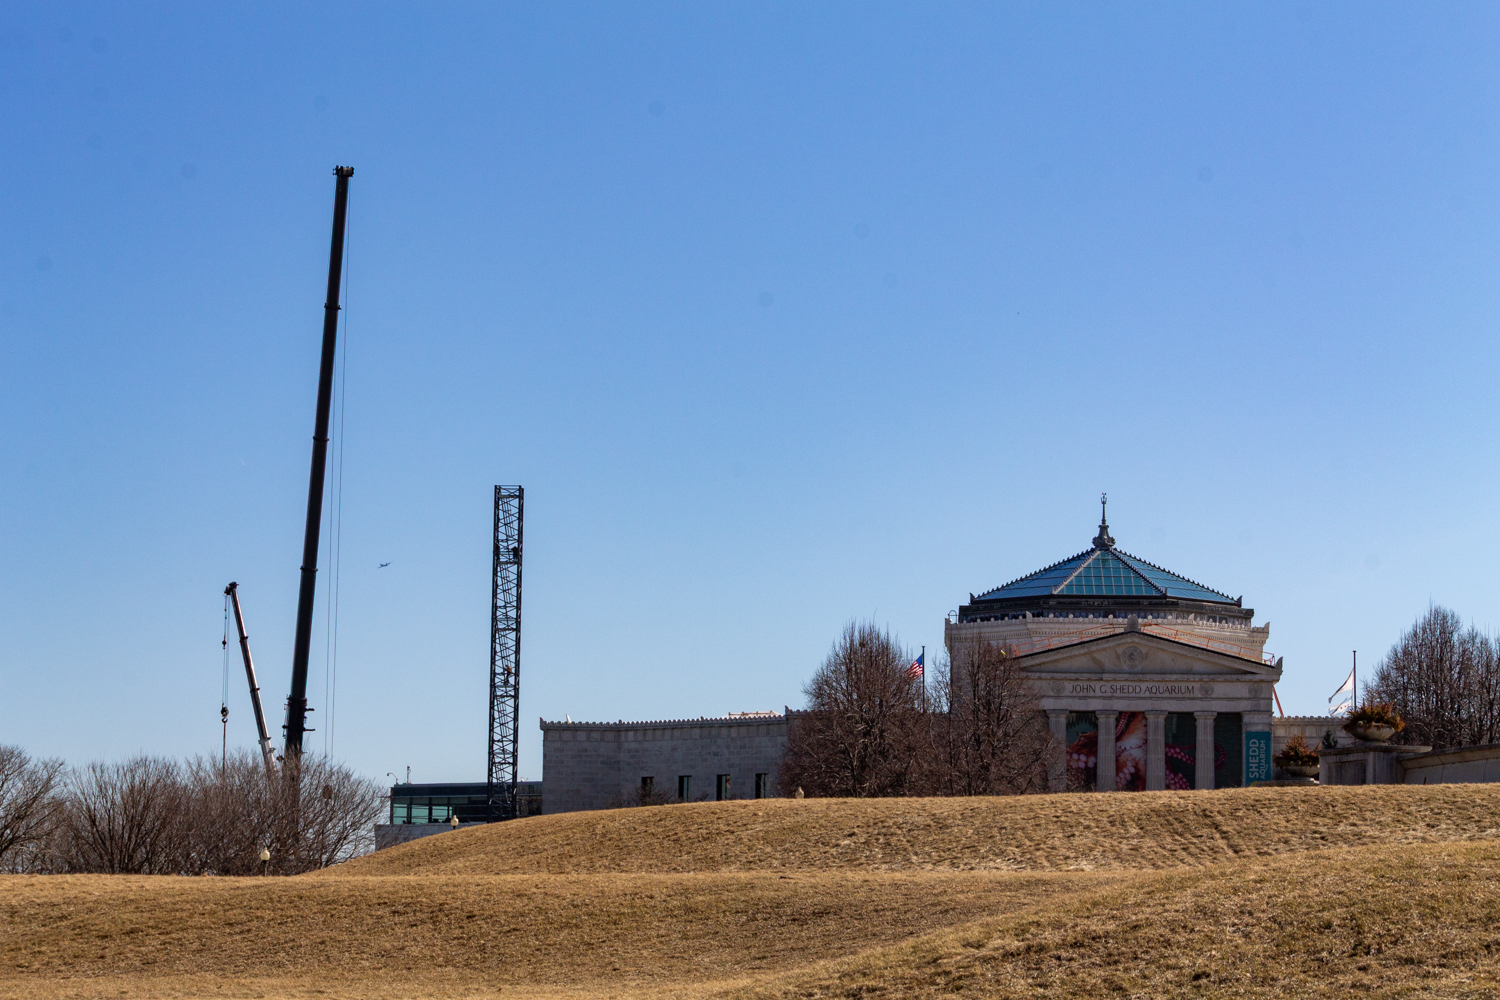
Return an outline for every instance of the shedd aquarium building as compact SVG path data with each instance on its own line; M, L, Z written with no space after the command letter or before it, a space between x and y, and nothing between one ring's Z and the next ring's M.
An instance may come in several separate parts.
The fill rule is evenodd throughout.
M1013 649L1038 696L1052 732L1066 747L1066 766L1053 778L1056 790L1152 790L1238 787L1272 777L1273 685L1281 678L1282 661L1264 652L1270 626L1253 624L1254 612L1241 601L1117 549L1104 517L1089 549L970 599L946 620L945 641L950 651L963 641L986 640Z

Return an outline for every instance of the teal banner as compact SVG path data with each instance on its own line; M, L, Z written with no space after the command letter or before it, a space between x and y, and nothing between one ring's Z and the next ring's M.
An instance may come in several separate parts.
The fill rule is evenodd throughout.
M1271 736L1270 732L1245 732L1245 782L1247 786L1252 782L1271 779Z

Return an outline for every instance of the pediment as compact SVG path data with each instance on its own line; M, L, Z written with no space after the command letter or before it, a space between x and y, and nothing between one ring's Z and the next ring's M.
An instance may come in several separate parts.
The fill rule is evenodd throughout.
M1278 680L1281 672L1279 667L1232 654L1160 637L1146 632L1126 631L1111 635L1024 655L1021 662L1027 674L1035 677L1174 676L1220 676L1226 679L1253 679Z

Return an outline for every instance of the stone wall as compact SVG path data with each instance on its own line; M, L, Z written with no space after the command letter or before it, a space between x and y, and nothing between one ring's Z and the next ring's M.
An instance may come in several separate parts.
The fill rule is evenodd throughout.
M1488 783L1500 781L1500 744L1488 744L1403 756L1400 760L1403 773L1400 780L1407 784Z
M781 794L773 785L786 744L787 716L767 712L712 718L623 723L541 722L543 745L544 814L614 807L637 800L645 776L653 779L656 792L676 798L680 777L690 777L689 800L716 799L719 775L729 775L729 798L743 799L755 797L756 775L767 775L768 795Z
M1331 732L1337 745L1342 746L1356 742L1353 737L1343 731L1341 727L1344 721L1342 717L1316 716L1276 716L1272 722L1272 752L1279 754L1293 736L1301 735L1311 747L1318 748L1322 744L1325 734Z

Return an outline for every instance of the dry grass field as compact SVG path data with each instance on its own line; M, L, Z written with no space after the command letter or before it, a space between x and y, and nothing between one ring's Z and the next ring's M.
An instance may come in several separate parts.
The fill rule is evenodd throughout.
M1500 786L1439 786L1430 788L1319 788L986 799L731 802L566 815L447 833L300 878L0 877L0 997L639 997L1347 997L1500 997Z

